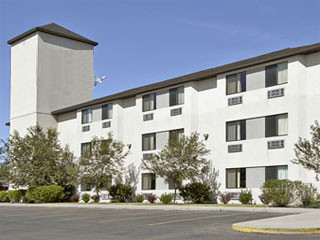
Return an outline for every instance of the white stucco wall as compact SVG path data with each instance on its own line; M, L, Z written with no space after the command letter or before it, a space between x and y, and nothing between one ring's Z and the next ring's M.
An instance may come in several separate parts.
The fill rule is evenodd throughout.
M306 56L296 56L238 71L247 71L258 76L264 76L264 66L288 60L288 83L267 88L261 88L261 83L256 84L250 83L252 87L245 92L226 96L226 85L225 76L234 72L222 74L215 78L184 84L185 90L185 104L169 107L162 98L169 98L168 88L155 91L159 94L160 108L146 112L142 112L142 94L126 100L118 100L113 102L113 118L111 122L111 128L102 129L101 113L100 106L94 106L93 111L100 111L98 115L94 113L94 121L90 124L91 130L85 133L81 133L81 108L77 113L77 119L67 120L57 124L62 142L70 145L78 156L80 152L80 146L82 142L89 142L93 136L104 137L108 131L112 131L115 137L126 144L131 144L130 154L127 159L126 164L134 162L136 166L140 165L143 153L151 153L160 150L142 151L141 141L141 134L163 132L184 128L184 132L188 135L192 132L196 131L200 133L202 139L204 139L203 134L209 134L209 139L205 143L211 151L210 157L220 174L219 181L222 185L220 190L225 191L226 175L225 177L226 168L245 168L260 167L248 170L248 174L261 172L265 166L288 165L288 178L294 180L301 180L319 185L315 180L315 175L299 166L291 163L294 156L293 146L300 136L308 137L310 124L320 117L319 111L314 111L314 102L320 102L320 85L318 81L320 70L320 53ZM257 128L257 133L249 132L249 139L232 143L232 144L241 143L244 151L237 153L228 153L227 147L230 143L226 142L226 121L263 117L283 113L288 113L288 136L264 138L264 124L259 128L256 121L253 128ZM138 192L147 193L154 193L159 196L165 192L172 192L161 178L156 180L156 190L141 191L141 180L138 185ZM285 149L268 150L267 141L278 139L285 140ZM267 91L278 88L285 88L285 97L267 99ZM243 96L243 104L228 107L228 97ZM170 116L170 109L182 107L182 115ZM257 184L253 184L252 190L255 197L255 201L259 203L258 195L260 194ZM143 114L153 113L155 119L143 122ZM231 192L239 192L241 189L226 189ZM249 184L253 182L252 175L247 180ZM250 76L250 82L254 76ZM77 127L73 126L77 122Z

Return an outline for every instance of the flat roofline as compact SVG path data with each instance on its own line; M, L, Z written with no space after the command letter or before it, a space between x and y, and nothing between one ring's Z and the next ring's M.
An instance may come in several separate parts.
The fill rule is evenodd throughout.
M210 78L215 77L220 74L240 69L281 59L296 55L303 55L318 52L320 51L320 42L315 44L309 45L293 48L288 48L254 57L209 69L185 75L167 80L143 86L135 88L93 100L53 111L51 114L56 115L65 113L90 106L119 99L129 98L130 97L147 92L153 91L172 86L192 81L198 81Z

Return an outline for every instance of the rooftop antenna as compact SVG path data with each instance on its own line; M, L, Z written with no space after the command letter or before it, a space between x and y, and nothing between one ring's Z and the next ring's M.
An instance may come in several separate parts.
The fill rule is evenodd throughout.
M106 79L106 76L103 76L100 78L99 79L96 75L94 81L94 85L95 87L98 83L102 83L102 81Z

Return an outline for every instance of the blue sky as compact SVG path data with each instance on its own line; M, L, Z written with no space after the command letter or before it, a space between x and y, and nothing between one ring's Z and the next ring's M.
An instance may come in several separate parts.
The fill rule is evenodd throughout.
M31 28L54 22L91 39L99 42L94 54L95 72L97 76L107 75L108 79L94 89L94 98L105 96L113 93L197 71L288 47L292 47L320 42L320 0L179 0L61 0L0 0L0 105L1 109L0 120L0 138L8 138L8 128L4 124L9 121L10 95L10 47L6 42L13 37Z

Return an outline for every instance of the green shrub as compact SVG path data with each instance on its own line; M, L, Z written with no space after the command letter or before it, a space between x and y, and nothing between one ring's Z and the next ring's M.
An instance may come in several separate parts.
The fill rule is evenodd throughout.
M315 202L311 204L308 206L306 207L309 208L320 208L320 202L318 201L319 202Z
M270 195L265 193L260 195L259 196L259 197L261 201L263 204L268 206L271 202L271 200L272 200Z
M48 186L41 186L28 189L25 195L25 199L27 202L34 203L40 203L55 202L59 202L63 200L65 195L64 194L64 188L60 186L52 185Z
M88 203L90 200L90 195L86 193L84 193L83 195L82 193L81 199L86 203Z
M305 207L309 206L317 201L317 189L310 183L303 183L299 181L297 181L296 183L295 181L296 187L297 200L301 203L301 204L304 208Z
M115 184L117 185L112 185L109 189L109 193L113 200L113 201L122 202L126 202L130 200L131 200L133 193L133 189L131 186L122 184Z
M8 195L6 191L0 191L0 202L9 202L9 199Z
M163 194L162 194L160 198L160 201L164 204L170 204L172 202L173 198L173 196L169 194L165 194L167 193Z
M142 203L144 201L144 197L143 194L139 194L137 195L133 198L133 202L137 202Z
M19 190L10 190L8 193L8 197L11 203L12 202L20 202L20 201L23 196L22 192L23 194L23 192Z
M251 204L253 199L253 198L251 190L241 190L240 196L239 197L239 201L243 204Z
M274 206L279 207L285 207L289 205L295 201L296 191L295 183L289 180L268 180L263 184L262 189L262 194L270 199L270 203Z
M185 201L191 200L190 201L193 203L202 203L205 201L209 200L212 194L212 193L209 186L206 185L198 182L193 182L195 183L191 183L179 188L180 196L182 196Z

